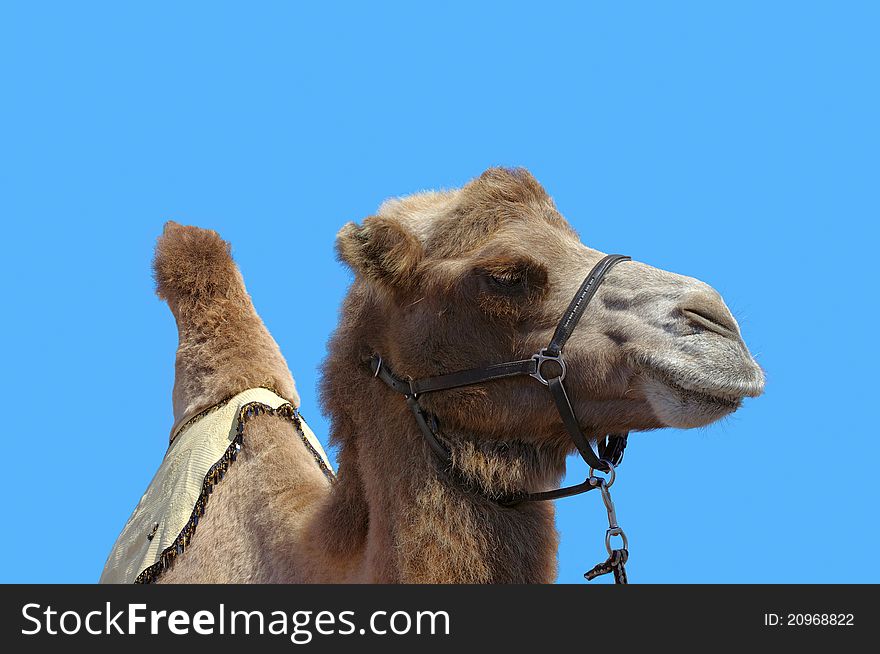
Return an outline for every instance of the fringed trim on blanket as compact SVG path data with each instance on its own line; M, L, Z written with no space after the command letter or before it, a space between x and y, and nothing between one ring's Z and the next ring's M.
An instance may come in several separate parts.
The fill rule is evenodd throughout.
M200 411L188 418L185 418L185 422L174 426L169 441L169 447L173 443L177 436L194 423L210 413L220 409L234 399L238 395L232 395ZM289 402L289 400L274 388L267 385L255 387L264 389Z
M331 483L335 483L336 477L323 458L310 443L303 430L297 410L290 404L284 404L276 409L260 402L251 402L241 407L238 413L236 435L223 456L210 468L203 481L202 488L189 520L171 545L162 552L159 561L142 571L135 580L134 584L147 584L155 582L163 572L173 567L176 558L184 552L191 542L199 521L206 511L207 502L215 487L224 477L231 464L235 461L244 443L244 430L247 422L258 415L268 414L284 418L293 423L300 438L325 476ZM188 425L213 410L227 403L228 399L200 413L185 424Z

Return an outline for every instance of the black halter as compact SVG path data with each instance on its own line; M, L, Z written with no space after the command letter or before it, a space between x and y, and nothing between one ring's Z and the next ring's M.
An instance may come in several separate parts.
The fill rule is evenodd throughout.
M371 371L392 389L404 396L425 439L442 463L446 472L452 470L452 458L450 452L437 436L437 418L424 412L417 400L422 394L478 384L488 381L527 374L548 387L565 427L581 456L591 469L591 475L582 483L549 491L528 493L524 492L492 498L502 504L511 505L528 501L553 500L586 492L601 487L600 479L592 475L592 470L612 471L622 461L628 433L612 434L597 440L598 453L594 451L587 436L582 433L565 388L566 365L562 351L607 272L616 264L631 258L624 255L608 255L598 262L585 279L563 315L548 346L528 359L508 362L416 380L405 380L398 377L383 363L381 356L375 354L370 361ZM556 364L551 376L545 376L544 367L549 362Z

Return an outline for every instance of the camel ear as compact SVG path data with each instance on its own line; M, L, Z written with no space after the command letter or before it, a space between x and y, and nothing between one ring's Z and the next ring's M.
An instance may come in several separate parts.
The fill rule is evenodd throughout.
M421 244L415 235L406 230L397 220L382 216L371 216L363 221L362 226L351 222L345 225L338 233L336 247L340 259L348 264L355 273L390 287L404 288L414 283L418 265L421 261L423 252Z

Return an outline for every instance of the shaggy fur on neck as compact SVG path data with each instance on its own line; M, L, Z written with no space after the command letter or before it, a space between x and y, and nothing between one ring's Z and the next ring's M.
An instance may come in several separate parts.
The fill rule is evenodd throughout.
M316 535L330 553L342 560L362 551L375 582L520 583L553 581L556 574L557 533L550 503L525 504L509 509L490 499L515 490L547 490L561 478L568 444L562 437L539 443L491 435L482 437L454 427L442 433L451 448L455 469L484 492L475 492L439 470L436 456L424 440L403 398L372 377L365 363L378 314L364 304L375 298L367 289L355 288L345 303L342 322L332 339L322 373L321 400L331 419L331 442L339 448L339 476L334 493L324 508Z

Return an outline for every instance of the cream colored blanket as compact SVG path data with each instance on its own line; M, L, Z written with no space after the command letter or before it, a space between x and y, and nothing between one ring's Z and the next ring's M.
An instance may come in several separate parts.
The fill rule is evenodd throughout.
M189 543L207 502L210 488L220 480L243 444L244 424L249 417L269 412L289 418L295 425L304 445L324 472L332 478L332 469L321 444L290 403L268 389L254 388L243 392L226 401L207 410L182 424L172 436L172 442L158 470L113 547L100 578L100 583L133 583L153 581Z

